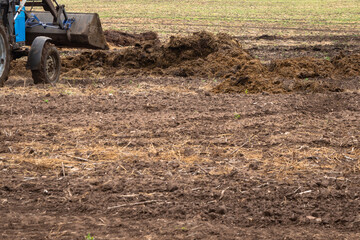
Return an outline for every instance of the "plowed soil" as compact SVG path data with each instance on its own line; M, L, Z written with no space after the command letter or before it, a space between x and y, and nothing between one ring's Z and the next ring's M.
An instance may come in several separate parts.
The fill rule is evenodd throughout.
M23 67L24 59L13 61L12 75L0 93L0 239L84 239L88 235L99 239L360 239L360 113L359 40L351 38L345 50L338 50L338 39L320 39L301 50L290 44L295 39L281 39L284 45L275 47L269 41L281 41L274 38L261 36L250 45L242 45L240 40L227 35L203 32L188 36L176 36L161 44L157 39L140 41L129 47L114 47L109 51L62 51L63 74L57 86L33 85L30 75Z

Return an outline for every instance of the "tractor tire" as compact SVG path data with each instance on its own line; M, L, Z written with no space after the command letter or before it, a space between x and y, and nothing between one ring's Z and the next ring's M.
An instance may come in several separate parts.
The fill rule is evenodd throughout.
M3 87L5 82L8 78L10 70L10 63L11 59L10 50L10 44L8 35L6 30L1 21L0 23L0 87Z
M40 64L40 69L38 70L32 70L32 77L35 85L36 84L45 83L54 85L59 79L61 66L61 62L59 53L56 47L52 44L48 42L46 42L43 48L42 53Z

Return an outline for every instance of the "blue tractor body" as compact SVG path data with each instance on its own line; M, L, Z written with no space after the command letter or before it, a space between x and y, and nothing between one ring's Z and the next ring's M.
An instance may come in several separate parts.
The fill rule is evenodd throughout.
M24 13L25 8L23 8L23 9L18 16L15 21L14 27L15 29L15 41L18 43L24 43L25 45L26 37L26 33L25 28L26 30L25 23L26 25L25 15L25 11ZM15 9L17 11L19 7L20 6L16 6Z

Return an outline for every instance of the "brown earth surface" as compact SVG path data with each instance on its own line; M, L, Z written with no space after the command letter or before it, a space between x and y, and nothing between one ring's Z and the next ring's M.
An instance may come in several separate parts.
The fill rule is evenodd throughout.
M107 30L103 32L105 33L104 34L107 42L112 45L119 46L133 46L140 43L147 41L154 40L159 40L158 37L157 33L153 32L148 32L137 34L132 34L124 32L112 30Z
M97 239L360 239L360 107L359 48L356 42L344 52L337 49L338 39L325 39L296 52L296 46L290 45L293 39L280 39L287 44L275 47L268 42L281 40L261 36L250 46L241 46L240 40L224 34L215 35L204 32L187 37L177 36L162 44L148 41L125 48L116 48L109 51L62 51L63 75L58 86L33 85L30 74L23 69L24 58L13 62L12 75L0 93L0 239L83 239L89 234Z

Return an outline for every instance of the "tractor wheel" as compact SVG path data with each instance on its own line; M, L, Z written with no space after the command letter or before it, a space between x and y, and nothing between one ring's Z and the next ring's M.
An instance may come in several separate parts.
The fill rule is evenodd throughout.
M2 23L0 21L0 87L2 87L7 79L9 74L10 68L10 62L11 58L10 53L10 45L8 35Z
M34 81L35 84L44 83L55 84L58 80L60 75L60 71L61 65L59 52L58 51L54 45L49 43L50 42L46 42L43 48L42 53L40 65L40 69L38 70L32 70L32 77Z

